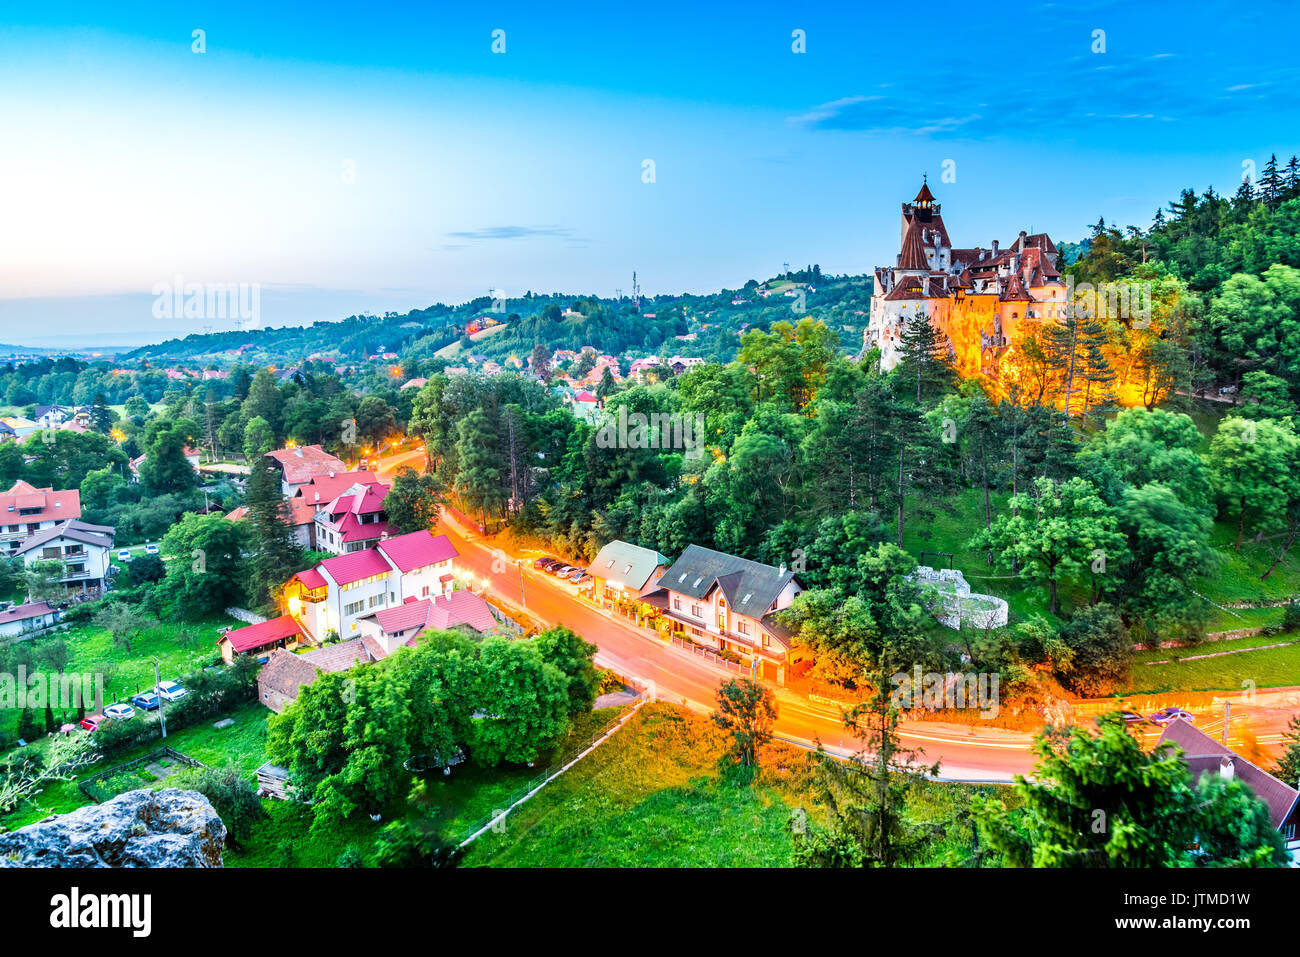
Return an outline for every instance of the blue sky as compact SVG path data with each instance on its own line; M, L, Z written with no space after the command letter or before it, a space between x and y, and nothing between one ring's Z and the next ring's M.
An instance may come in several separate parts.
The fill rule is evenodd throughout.
M1009 241L1022 227L1076 240L1096 218L1141 225L1182 186L1234 191L1244 162L1300 151L1300 55L1267 39L1292 19L1286 5L1084 3L1011 5L978 22L970 5L750 4L701 12L694 5L356 4L112 4L9 5L0 13L0 183L0 341L58 345L147 341L223 325L152 318L153 285L171 281L260 283L263 324L280 325L526 290L609 293L630 287L634 268L647 292L706 291L768 277L785 263L819 262L825 271L863 273L897 253L899 207L927 171L957 244ZM806 53L792 52L792 31L805 31ZM505 53L492 53L493 30L505 30ZM207 52L193 53L193 30L203 30ZM643 161L654 160L655 182L643 182Z

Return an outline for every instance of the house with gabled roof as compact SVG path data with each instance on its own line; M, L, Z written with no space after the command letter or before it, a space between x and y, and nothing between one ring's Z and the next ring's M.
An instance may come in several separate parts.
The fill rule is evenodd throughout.
M311 684L320 674L346 671L358 665L374 662L362 639L354 638L299 654L283 649L273 650L258 676L259 700L277 714L296 699L302 687Z
M320 645L332 637L360 637L360 619L380 610L401 605L409 598L420 599L450 592L454 583L454 559L459 555L446 535L434 535L426 529L407 534L384 539L375 546L333 557L294 575L285 586L284 592L289 614L299 623L311 641Z
M371 547L391 533L384 505L389 486L376 480L356 482L318 510L314 517L315 528L314 539L317 549L339 555Z
M743 664L751 666L759 677L771 677L783 683L786 665L793 663L793 635L775 619L803 589L794 572L691 544L659 579L659 588L646 594L643 600L657 609L670 634L699 645L736 656Z
M222 659L228 664L232 664L237 656L254 655L265 662L276 648L293 649L304 641L303 631L295 619L286 614L259 623L226 630L217 642Z
M480 596L466 589L459 589L446 594L417 599L408 598L403 604L381 610L361 620L361 635L371 653L376 658L387 657L403 646L414 646L419 636L428 631L439 631L461 628L478 635L494 632L499 624L487 602Z
M69 519L28 537L15 553L23 558L25 565L29 567L40 561L57 561L63 565L59 580L67 590L97 595L105 588L110 564L115 532L114 527L90 524L76 519Z
M37 488L25 481L19 480L6 492L0 495L0 554L13 555L32 536L70 519L79 519L81 515L80 490L56 490L52 488Z
M1156 747L1177 746L1183 753L1183 759L1196 781L1206 774L1217 774L1226 780L1240 780L1267 806L1271 823L1279 830L1291 855L1293 867L1300 867L1300 781L1291 784L1279 780L1185 720L1175 719L1165 726Z
M298 447L274 450L266 453L281 474L283 495L292 496L315 477L347 472L347 466L338 458L324 451L320 445L310 445Z
M603 546L589 565L588 570L593 579L593 597L607 608L627 613L637 613L641 598L659 588L659 583L672 561L657 551L615 539Z

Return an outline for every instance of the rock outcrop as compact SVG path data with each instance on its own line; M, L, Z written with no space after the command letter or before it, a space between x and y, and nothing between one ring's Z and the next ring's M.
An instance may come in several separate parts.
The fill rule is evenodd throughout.
M79 868L130 867L168 868L175 867L221 867L226 827L206 797L195 791L168 788L155 791L147 789L131 791L103 803L49 818L9 833L0 834L0 867L74 867Z

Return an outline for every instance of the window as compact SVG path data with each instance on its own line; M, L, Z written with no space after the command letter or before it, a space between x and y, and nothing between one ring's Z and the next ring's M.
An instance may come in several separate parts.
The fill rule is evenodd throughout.
M702 608L697 604L693 604L691 607L691 614L696 618L702 617Z
M350 616L358 614L364 609L364 601L357 601L343 606L343 612L345 616Z
M630 574L633 565L629 563L624 567L623 572L624 575Z
M385 603L385 596L382 594L369 597L369 607L374 608L378 606L383 606Z
M762 637L762 648L769 648L771 644L770 637L765 633Z
M682 605L680 599L674 599L673 605L675 610L681 610Z

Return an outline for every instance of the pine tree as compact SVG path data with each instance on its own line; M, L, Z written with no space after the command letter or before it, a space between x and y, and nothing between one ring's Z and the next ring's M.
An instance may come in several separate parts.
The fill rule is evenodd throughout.
M252 601L258 605L264 605L273 598L274 591L298 569L302 559L301 550L294 541L290 505L282 493L279 476L271 460L264 454L268 449L252 461L245 502L250 539L249 578Z
M952 370L948 360L948 350L947 343L924 312L919 311L905 319L900 335L899 352L900 373L907 381L915 383L915 400L918 406L922 403L923 392L938 390L952 379Z
M1294 154L1288 162L1286 166L1286 173L1285 198L1289 200L1300 197L1300 162Z
M907 666L886 638L874 650L870 681L875 692L870 700L844 713L844 725L864 747L845 762L831 757L820 746L816 754L813 790L829 810L829 825L824 829L795 833L792 861L799 867L892 867L915 862L931 838L926 829L910 821L905 800L918 781L938 773L939 763L928 766L921 762L922 752L904 748L898 733L899 708L892 676ZM921 694L922 688L914 688L912 694Z
M1280 201L1283 189L1283 183L1279 175L1276 154L1272 154L1265 166L1263 175L1260 179L1261 196L1270 211L1274 210Z

